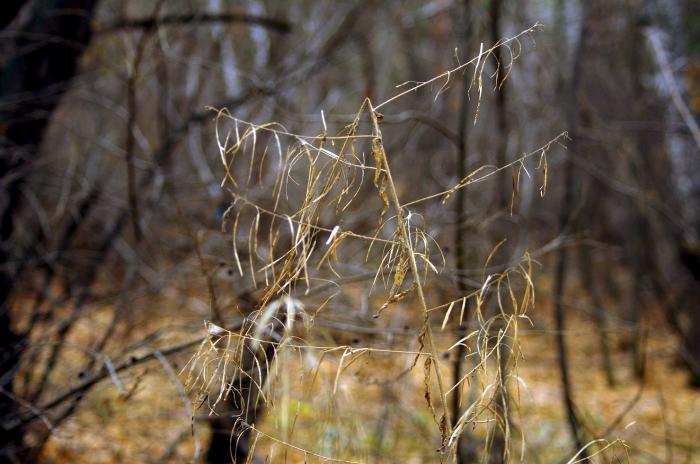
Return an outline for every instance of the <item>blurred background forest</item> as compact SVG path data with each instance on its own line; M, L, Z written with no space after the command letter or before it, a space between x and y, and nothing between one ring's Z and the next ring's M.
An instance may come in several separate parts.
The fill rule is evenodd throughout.
M589 462L700 463L700 1L696 0L4 0L0 6L0 463L226 462Z

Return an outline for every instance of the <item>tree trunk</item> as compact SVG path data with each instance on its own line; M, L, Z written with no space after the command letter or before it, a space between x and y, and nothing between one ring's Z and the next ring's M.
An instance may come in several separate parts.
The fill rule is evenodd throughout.
M239 371L232 380L233 390L218 409L218 416L209 420L212 436L206 456L206 462L210 464L224 464L252 462L253 448L251 448L251 435L252 429L264 407L261 397L261 390L265 385L276 356L276 350L285 332L286 317L279 313L279 317L273 317L263 335L263 339L256 348L252 340L241 341L243 353L240 362L240 369L248 374L243 375ZM252 318L249 325L251 333L257 325Z
M572 211L576 202L575 179L573 170L574 166L569 157L576 156L576 142L578 122L578 107L577 96L581 78L584 41L587 35L587 25L590 8L590 0L583 0L582 4L583 8L581 15L581 26L572 55L572 68L566 84L561 87L566 89L564 110L569 131L572 139L567 150L567 157L564 164L564 194L559 214L559 228L560 234L568 233L572 223ZM568 257L567 248L563 246L557 251L554 278L554 292L553 297L555 309L556 338L561 379L563 401L572 436L576 447L576 452L583 449L584 443L583 431L576 410L574 401L568 362L568 355L565 335L567 315L563 300L566 285ZM584 449L579 456L584 462L588 462L588 454Z
M462 80L462 96L458 118L457 129L458 138L457 155L457 174L460 179L466 176L469 128L469 116L468 81ZM456 224L454 237L455 259L455 265L458 271L467 268L468 257L464 244L464 238L467 232L466 227L466 217L467 189L462 188L457 191L454 211ZM462 19L460 26L464 51L469 52L471 48L472 39L475 34L471 11L471 0L464 0L460 8ZM464 464L473 462L477 459L476 444L474 439L469 431L465 429L457 444L457 464ZM453 366L453 381L455 385L461 381L463 374L463 365L466 354L466 348L463 344L459 344ZM463 385L454 390L452 398L452 417L455 422L459 419L463 405L464 391ZM464 315L465 320L460 322L459 338L464 337L467 332L466 325L470 318L468 307ZM467 295L468 288L462 279L458 277L457 286L460 295Z
M16 269L9 264L15 260L12 251L14 219L20 208L22 183L31 171L32 163L38 158L38 149L51 115L75 74L79 58L91 39L90 22L97 0L46 0L33 4L35 15L25 25L19 25L10 51L12 55L4 63L0 72L0 169L2 177L0 213L0 321L0 386L3 390L0 396L0 417L6 417L15 410L13 381L21 351L18 345L20 336L13 331L12 310L12 293L16 285ZM24 452L20 433L0 433L0 463L21 460ZM11 22L25 2L12 0L9 5L4 5L0 25L5 26Z

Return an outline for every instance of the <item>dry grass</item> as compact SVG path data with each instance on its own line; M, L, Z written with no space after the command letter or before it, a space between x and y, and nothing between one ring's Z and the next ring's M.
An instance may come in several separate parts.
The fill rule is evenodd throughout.
M528 157L539 156L543 173L542 194L546 189L547 151L567 135L563 133L505 166L479 168L447 189L404 203L400 197L396 173L406 168L394 162L384 143L379 108L386 108L405 95L444 80L435 97L470 66L477 117L484 84L484 70L496 47L507 47L511 60L497 65L493 86L501 85L520 50L519 38L534 32L538 25L480 52L477 57L428 81L408 84L409 88L377 105L366 99L352 122L332 136L322 112L322 131L314 136L297 135L278 122L259 124L240 120L224 110L217 111L217 138L225 174L222 184L234 199L224 216L224 230L231 233L234 262L241 279L247 280L255 300L251 307L238 308L245 321L232 331L224 319L205 323L209 334L185 371L187 388L195 394L195 402L214 415L223 402L235 404L235 430L251 430L253 447L260 444L323 461L349 462L370 452L362 420L353 424L356 433L321 441L318 446L303 447L295 443L299 417L300 406L313 398L323 402L312 429L341 420L334 411L349 371L359 369L354 375L382 377L376 383L387 387L421 373L422 383L416 390L424 397L422 406L433 424L424 430L442 462L453 460L461 434L468 430L481 430L485 457L496 440L501 440L505 460L520 459L524 452L523 432L510 423L518 414L521 379L518 373L520 324L529 322L527 313L535 304L532 261L528 254L501 272L486 273L497 246L486 260L480 289L445 300L432 281L440 278L446 263L438 238L430 234L421 209L437 198L444 205L455 191L487 179L505 169L514 168L514 185L517 189ZM347 293L344 280L366 280L360 289L377 335L390 328L386 321L402 319L411 333L384 346L332 343L315 322L320 318L338 321L338 300L353 301L359 289ZM448 384L445 360L459 344L466 346L468 370L455 384ZM435 334L434 327L453 328L463 323L467 307L473 313L473 330L462 337ZM252 423L262 405L276 418L274 430L264 430ZM455 417L450 417L449 398L456 390L471 391ZM404 367L387 379L373 363L377 360ZM304 380L306 396L291 387ZM286 369L291 360L296 361L293 372Z
M269 462L453 462L460 437L466 435L477 444L485 461L501 439L506 462L575 462L562 414L552 336L542 310L536 306L535 289L548 285L535 279L538 264L529 253L502 267L492 264L500 243L485 258L479 287L464 295L444 288L452 283L442 237L425 220L427 208L446 208L457 190L477 187L507 169L513 173L514 197L523 177L536 178L543 196L547 188L547 152L567 139L564 132L504 166L482 166L454 184L432 193L402 185L403 157L385 145L381 113L404 96L423 88L432 88L437 99L456 78L470 78L475 115L479 114L487 64L496 45L508 48L511 59L490 79L495 89L503 82L520 50L519 39L533 33L536 27L481 51L477 57L427 81L404 84L395 96L379 104L363 101L353 121L345 127L329 127L324 113L318 135L297 134L280 123L252 123L217 109L217 134L226 187L233 201L224 218L223 231L230 237L235 280L227 282L225 298L209 298L193 283L196 300L211 314L200 330L205 339L175 379L176 366L166 363L135 371L122 380L129 394L129 407L111 383L92 390L83 409L48 443L46 458L75 462L177 462L201 458L200 448L207 440L207 428L198 426L210 416L229 413L221 406L235 404L234 430L250 430L252 451ZM650 339L650 371L659 375L641 392L628 375L617 389L608 388L600 371L591 368L591 359L597 356L593 322L580 318L570 339L577 398L592 437L588 452L599 462L656 462L648 456L666 456L668 462L691 462L694 443L700 439L694 429L700 398L670 364L667 354L672 342L662 332ZM466 347L464 375L455 383L445 371L453 364L460 344ZM450 417L449 401L458 389L464 394L457 417ZM188 389L197 413L183 406L179 381ZM538 159L538 172L527 171L525 159ZM466 333L457 327L465 319L472 321ZM174 305L175 296L163 298L162 306ZM90 328L85 327L74 336L88 336ZM163 317L178 321L176 312ZM172 331L171 340L185 333Z

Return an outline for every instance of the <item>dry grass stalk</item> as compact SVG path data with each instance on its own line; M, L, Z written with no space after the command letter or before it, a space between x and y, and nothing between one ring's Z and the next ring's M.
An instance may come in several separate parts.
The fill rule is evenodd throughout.
M404 378L419 359L423 359L425 396L438 428L440 460L453 461L458 437L466 428L486 424L485 448L489 448L498 429L505 438L504 458L509 461L513 434L519 430L508 419L518 410L519 388L523 381L516 373L520 356L518 326L535 302L530 255L503 272L484 275L482 288L432 308L428 303L429 275L439 275L446 262L436 239L418 225L420 214L407 209L440 197L444 204L455 191L491 177L499 171L518 165L518 180L526 158L538 155L545 174L541 192L546 189L546 152L567 135L563 133L505 166L476 170L449 189L402 204L386 152L380 127L382 116L377 109L431 83L447 78L444 88L454 73L474 65L472 80L481 95L485 65L498 45L510 49L511 63L498 65L505 77L519 52L519 38L533 32L538 25L484 50L476 58L426 82L418 83L376 106L365 99L353 121L336 135L329 135L324 114L322 132L314 137L296 134L279 123L256 124L235 118L224 109L217 112L217 138L225 175L221 185L230 191L234 202L224 215L224 230L230 230L236 271L249 282L258 302L255 308L237 308L246 320L236 332L214 323L206 323L208 336L183 372L187 373L185 385L212 414L222 402L231 401L238 409L237 427L249 431L251 449L262 441L282 446L286 452L298 452L326 461L350 462L325 452L309 451L291 442L295 423L283 406L282 439L265 432L254 424L255 412L263 405L288 404L294 382L279 361L311 358L310 385L327 370L333 372L332 388L324 393L332 398L339 394L345 373L372 355L412 356L415 360L396 379ZM356 265L373 270L354 282L370 281L369 294L380 280L389 291L374 318L380 318L384 310L403 308L415 297L420 305L421 326L416 339L418 350L313 344L314 320L332 307L334 298L344 292L345 249L359 245L365 262ZM452 349L465 344L474 365L456 385L446 386L438 355L441 342ZM445 329L458 315L461 320L468 298L474 301L477 329L456 342L434 332L430 317L445 311L441 328ZM472 404L464 404L453 429L447 398L455 390L472 381L481 381L481 392ZM359 232L363 223L355 219L357 211L378 217L376 230ZM430 395L431 383L436 382L439 399L436 411ZM305 300L319 294L324 298L313 305ZM225 123L232 125L224 138L220 127ZM515 391L509 399L497 391ZM336 368L322 367L336 358ZM367 163L365 152L369 152L374 165ZM498 310L487 312L488 304Z

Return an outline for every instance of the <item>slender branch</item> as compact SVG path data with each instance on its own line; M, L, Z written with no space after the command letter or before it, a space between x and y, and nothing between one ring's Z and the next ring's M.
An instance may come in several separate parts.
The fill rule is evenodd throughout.
M109 33L122 30L137 29L152 29L156 27L176 25L200 25L204 24L225 22L230 23L242 23L257 27L264 27L280 33L290 33L293 29L289 22L282 20L263 16L253 15L242 13L225 13L221 14L197 13L191 14L178 14L164 15L160 17L150 17L134 19L130 18L123 18L114 23L98 29L98 33Z
M146 354L139 356L135 356L115 366L110 370L105 368L87 378L74 387L36 408L39 411L47 411L56 407L62 404L76 395L83 394L97 383L111 376L114 372L118 373L132 367L158 358L155 350ZM201 343L207 337L202 337L162 350L157 350L162 356L169 356L180 353ZM18 424L11 424L13 428L21 427L35 418L34 416L20 420L22 421ZM229 330L235 330L241 326L239 322L235 327L229 327Z
M437 132L442 135L452 144L458 148L462 142L459 134L453 131L439 120L427 113L413 110L408 110L392 115L385 115L384 123L389 124L396 124L408 121L417 121L433 129ZM463 99L468 100L466 96Z
M140 65L142 59L145 46L150 34L143 34L136 46L136 50L127 81L127 115L125 142L125 157L127 172L127 194L134 234L137 240L141 239L141 234L138 203L138 199L136 190L135 169L134 165L135 133L137 118L136 89L136 81L138 77Z
M377 105L373 108L376 110L408 94L416 91L423 87L445 79L449 79L451 74L464 69L470 65L475 64L480 62L482 58L487 57L497 48L511 42L519 40L522 36L533 33L536 30L541 27L541 23L535 23L534 25L524 30L518 34L510 38L500 41L489 48L481 51L479 55L464 63L456 67L426 81L416 83L406 90L402 91Z
M191 403L183 385L178 378L177 374L168 360L159 350L153 350L153 355L161 364L172 384L175 386L178 393L183 401L185 415L188 419L194 417L194 412ZM195 448L193 462L196 461L200 454L201 450L201 443L196 422L193 422L192 430L194 438Z
M668 56L660 38L660 33L656 28L650 27L645 29L645 33L665 81L673 103L690 132L698 149L700 150L700 127L691 112L683 98L678 84L674 78Z

